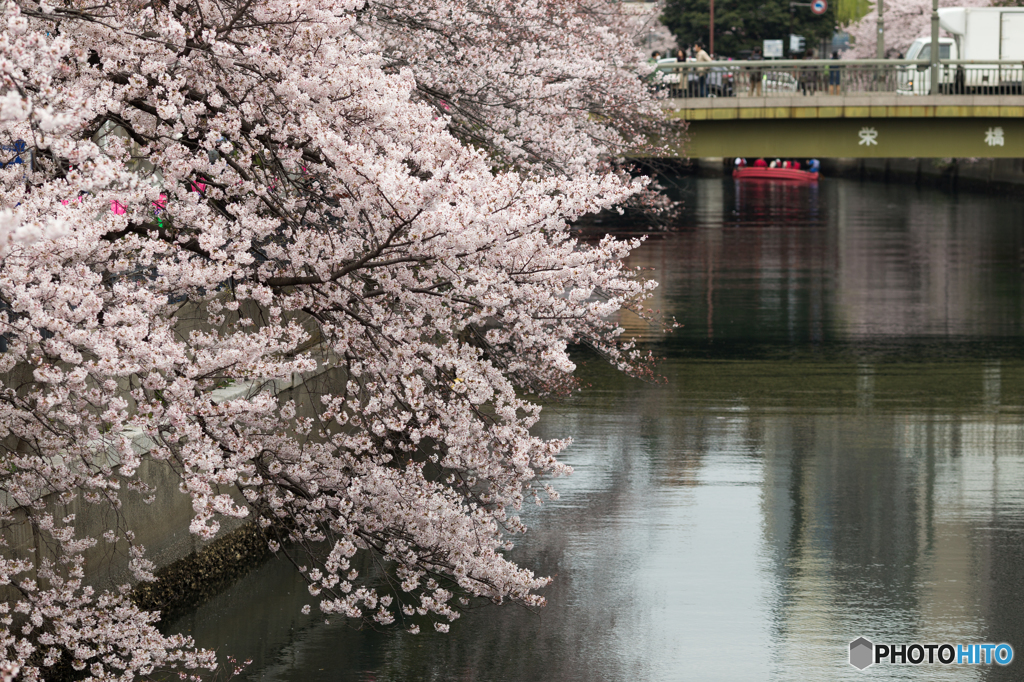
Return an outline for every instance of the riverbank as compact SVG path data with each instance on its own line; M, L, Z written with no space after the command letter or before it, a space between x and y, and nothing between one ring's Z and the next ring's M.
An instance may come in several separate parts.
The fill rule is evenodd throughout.
M987 191L1024 193L1024 159L1014 158L875 158L867 159L845 158L821 159L821 172L824 177L838 177L918 184L932 186L947 190ZM672 172L707 176L724 175L732 170L732 159L712 158L682 160L672 168ZM664 162L660 161L654 170L658 170Z
M160 569L155 573L156 582L138 583L132 593L132 600L141 608L160 611L161 621L165 623L205 602L234 583L239 578L270 556L267 537L256 523L249 523Z
M1024 159L1010 158L944 159L905 159L901 158L881 159L829 159L822 162L823 172L831 176L880 180L886 182L903 182L929 185L951 190L1014 192L1024 193Z
M123 584L133 585L132 598L142 608L159 610L164 620L203 602L226 587L269 555L268 539L251 518L220 518L220 530L212 540L204 540L189 531L195 512L191 496L179 492L180 474L171 462L145 456L153 443L142 432L125 431L142 460L136 476L148 486L147 492L125 487L114 510L85 501L81 496L64 503L55 495L40 496L45 509L59 518L74 515L80 535L100 538L109 527L132 531L136 543L147 548L146 557L154 564L156 583L139 582L128 568L130 553L124 536L112 544L101 542L83 550L86 580L97 590L116 591ZM294 402L298 415L313 414L322 395L343 379L340 370L323 365L308 373L261 383L239 382L213 391L213 401L221 402L263 391L273 392L282 403ZM10 498L0 498L9 508L10 521L4 528L4 557L39 557L56 562L60 558L45 532L31 520L26 507L14 507ZM95 464L117 472L121 460L115 451L97 450ZM28 368L19 364L6 377L8 385L15 385ZM1 586L0 595L9 602L18 598L13 586ZM220 491L229 493L237 505L247 504L239 489L233 488ZM160 492L148 500L148 489Z

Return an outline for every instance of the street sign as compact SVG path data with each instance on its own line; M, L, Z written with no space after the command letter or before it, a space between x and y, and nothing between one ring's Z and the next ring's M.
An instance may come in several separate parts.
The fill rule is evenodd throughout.
M783 40L779 39L771 40L765 39L767 40L763 40L763 54L764 58L781 58L783 55Z
M827 9L827 4L826 0L813 0L811 7L813 14L820 15L825 13Z

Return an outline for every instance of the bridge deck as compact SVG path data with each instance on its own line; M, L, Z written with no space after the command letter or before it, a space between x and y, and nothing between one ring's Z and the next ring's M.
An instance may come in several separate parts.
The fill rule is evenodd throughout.
M664 106L671 116L691 121L745 119L885 118L1024 118L1024 95L959 95L907 96L873 93L871 94L750 97L743 96L672 99L665 100Z
M670 116L689 121L688 141L679 153L691 157L932 158L939 157L1024 158L1024 95L961 95L903 96L883 92L845 95L802 95L759 97L714 97L665 100L665 107Z

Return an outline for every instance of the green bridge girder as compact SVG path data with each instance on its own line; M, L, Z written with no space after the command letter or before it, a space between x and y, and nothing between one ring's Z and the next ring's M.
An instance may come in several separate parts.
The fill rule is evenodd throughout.
M1024 158L1024 96L819 96L756 98L749 97L667 100L668 115L688 121L687 140L677 154L691 158L724 157L881 158Z

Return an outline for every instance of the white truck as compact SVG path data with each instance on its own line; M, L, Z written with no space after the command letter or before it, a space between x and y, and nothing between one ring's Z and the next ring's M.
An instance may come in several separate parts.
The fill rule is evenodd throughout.
M983 8L942 8L938 10L940 27L953 37L940 37L939 60L963 60L971 63L940 66L939 94L1022 94L1022 85L1024 65L1024 8L987 7ZM931 94L931 79L929 65L908 66L901 70L898 86L900 94ZM906 53L906 60L928 60L931 56L931 36L927 35L916 39ZM1006 61L1017 61L1015 65L999 64Z

